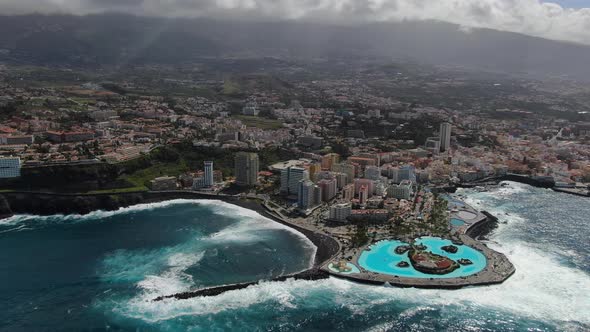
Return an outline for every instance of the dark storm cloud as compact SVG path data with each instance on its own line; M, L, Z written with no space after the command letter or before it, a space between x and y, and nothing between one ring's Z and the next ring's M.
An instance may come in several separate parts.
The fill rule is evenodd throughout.
M574 9L565 9L556 4L534 0L165 0L0 0L0 13L6 14L41 13L62 13L85 14L115 11L140 15L175 17L202 17L253 20L304 20L345 24L355 23L409 20L438 20L459 24L466 27L482 27L516 32L553 39L566 40L590 44L590 8Z

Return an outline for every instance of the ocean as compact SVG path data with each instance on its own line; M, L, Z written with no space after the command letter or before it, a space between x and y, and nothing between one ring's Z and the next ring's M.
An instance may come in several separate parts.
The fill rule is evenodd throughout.
M264 279L308 269L316 249L303 235L246 209L217 201L180 200L136 206L113 212L97 212L84 216L17 216L0 221L0 331L295 331L590 331L590 200L510 182L508 187L501 187L485 192L462 189L456 195L481 210L486 210L500 218L499 227L488 236L487 245L506 254L516 267L516 274L501 285L450 290L407 289L359 284L336 278L314 281L263 282L257 285L211 297L153 302L153 298L202 287Z

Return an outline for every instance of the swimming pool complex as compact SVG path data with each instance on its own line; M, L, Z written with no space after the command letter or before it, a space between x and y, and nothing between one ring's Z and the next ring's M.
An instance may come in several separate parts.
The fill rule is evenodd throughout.
M462 245L457 246L459 250L454 254L446 252L442 249L443 246L452 245L450 240L433 237L424 237L416 240L416 244L421 244L427 247L426 250L438 255L444 256L456 261L460 259L468 259L474 264L468 265L462 265L454 271L445 275L428 274L415 270L412 266L407 252L401 255L395 253L396 247L409 244L396 240L386 240L378 242L370 246L370 250L366 250L362 252L358 260L358 264L365 269L372 272L402 277L415 278L453 278L469 276L479 272L486 267L487 261L484 255L480 252L468 246ZM396 265L402 261L409 263L409 267L403 268Z
M465 224L465 222L463 220L456 218L451 218L450 222L452 226L458 227L466 225Z

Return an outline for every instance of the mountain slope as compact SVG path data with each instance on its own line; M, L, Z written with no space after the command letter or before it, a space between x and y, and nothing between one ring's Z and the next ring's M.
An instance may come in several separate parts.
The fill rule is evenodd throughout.
M294 56L303 58L322 57L389 57L438 65L456 65L508 72L518 72L547 75L565 75L586 80L590 75L590 47L486 29L476 29L466 33L456 25L437 22L410 22L345 26L276 22L254 23L180 19L149 18L114 14L85 16L44 15L10 16L0 17L0 61L23 63L100 66L114 64L143 63L173 64L193 61L200 57L227 55L272 56Z

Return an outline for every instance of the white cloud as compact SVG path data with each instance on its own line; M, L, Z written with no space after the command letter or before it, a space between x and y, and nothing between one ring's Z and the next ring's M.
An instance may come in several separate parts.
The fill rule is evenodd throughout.
M17 14L36 12L56 12L80 14L97 13L107 11L119 11L141 15L160 16L237 18L246 19L273 19L306 20L336 23L348 23L381 22L407 20L437 20L459 24L466 27L481 27L522 33L545 38L578 42L590 45L590 8L574 9L565 9L557 4L535 0L0 0L0 13Z

